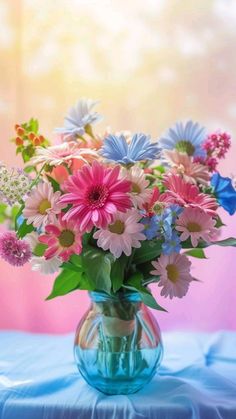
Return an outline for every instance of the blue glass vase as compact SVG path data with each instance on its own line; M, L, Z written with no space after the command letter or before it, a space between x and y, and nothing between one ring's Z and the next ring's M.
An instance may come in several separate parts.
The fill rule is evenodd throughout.
M91 304L89 309L81 320L76 332L74 349L75 359L80 372L88 384L106 394L128 394L136 392L151 380L160 364L162 359L163 349L159 327L155 319L149 310L142 302L138 293L133 292L121 293L113 297L101 292L90 292Z

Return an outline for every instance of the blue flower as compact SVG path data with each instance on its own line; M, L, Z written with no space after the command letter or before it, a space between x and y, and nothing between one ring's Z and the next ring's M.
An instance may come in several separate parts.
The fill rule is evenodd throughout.
M99 121L103 117L96 112L91 112L92 108L98 103L98 101L94 101L90 99L83 99L78 101L76 105L70 109L67 115L64 119L64 127L58 128L55 131L61 134L65 134L68 137L74 136L74 137L83 135L85 132L87 127Z
M158 226L164 236L165 239L170 239L172 235L172 221L173 221L171 212L166 209L160 214L156 215L157 219Z
M232 184L232 180L230 178L226 177L222 177L219 173L215 173L212 177L211 180L211 184L213 187L216 198L219 204L231 215L235 214L236 208L236 191Z
M171 236L170 238L165 240L166 241L162 244L162 248L163 254L168 255L169 255L172 253L179 253L181 249L180 240L180 239L176 231L173 231Z
M155 214L154 216L148 217L144 217L141 221L141 222L144 226L144 230L142 231L145 235L148 240L150 240L158 237L158 233L159 227L157 223L157 217Z
M166 210L166 211L171 213L172 217L172 222L174 223L178 217L183 211L183 208L176 204L173 204L169 206Z
M206 137L206 133L205 128L194 122L190 120L185 124L178 122L165 133L160 139L159 143L162 148L171 150L175 149L180 152L184 152L191 156L197 157L195 156L205 157L207 152L201 147Z
M160 149L157 144L150 141L150 136L144 134L134 134L129 145L123 135L118 136L110 135L104 140L104 144L101 150L101 155L107 159L113 161L124 164L134 163L138 161L147 160L152 160L157 158L160 153Z

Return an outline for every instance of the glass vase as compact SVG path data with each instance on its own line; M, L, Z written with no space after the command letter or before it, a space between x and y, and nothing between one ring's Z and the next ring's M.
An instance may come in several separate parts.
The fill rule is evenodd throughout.
M138 293L133 292L121 293L113 297L101 292L90 292L91 306L80 321L76 332L74 348L75 359L80 372L88 384L106 394L127 394L136 392L151 380L160 364L162 359L163 349L159 327L154 317L147 307L143 304Z

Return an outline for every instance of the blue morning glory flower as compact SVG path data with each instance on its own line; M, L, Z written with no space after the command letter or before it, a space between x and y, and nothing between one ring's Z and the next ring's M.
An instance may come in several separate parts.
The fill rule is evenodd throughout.
M172 127L160 138L159 143L162 148L171 150L175 149L180 152L184 152L191 156L205 157L207 152L201 147L206 137L206 132L205 128L194 122L190 120L185 123L178 122Z
M219 204L231 215L235 214L236 208L236 191L232 184L232 180L230 178L226 177L222 177L219 173L214 173L211 179L211 185L213 186L214 192L214 193Z
M138 134L134 134L130 143L127 143L126 138L122 135L118 136L114 135L110 135L104 140L104 144L101 150L101 155L107 159L113 161L123 164L132 164L138 161L147 160L152 160L157 158L160 153L160 149L157 144L150 141L150 136L140 133Z
M92 111L92 108L99 102L89 99L80 99L75 106L70 109L67 115L64 119L64 127L58 128L54 130L60 134L64 134L68 137L75 136L73 137L84 135L86 126L91 125L97 122L102 119L102 116L97 113Z
M148 240L150 240L154 238L157 238L159 229L159 227L157 223L157 217L158 216L154 215L150 217L144 217L141 221L141 222L144 226L144 230L142 231L145 235Z
M181 249L180 240L180 239L176 231L173 231L171 237L165 240L166 241L162 244L162 248L163 254L168 255L169 255L172 253L179 253Z

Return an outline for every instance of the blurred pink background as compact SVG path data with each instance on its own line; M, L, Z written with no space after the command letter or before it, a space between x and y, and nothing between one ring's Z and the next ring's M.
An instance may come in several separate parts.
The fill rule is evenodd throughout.
M236 101L235 56L236 40L236 3L232 0L204 0L183 2L171 0L133 0L116 2L112 0L59 0L55 2L47 2L23 0L0 1L0 67L1 71L0 86L0 159L8 164L22 164L15 156L15 147L9 141L13 133L13 125L28 119L32 116L39 118L42 133L52 138L53 127L62 125L63 117L69 106L81 97L89 97L102 100L97 110L105 115L104 122L96 128L101 132L109 124L113 130L125 130L150 132L155 139L171 124L179 119L191 118L204 124L210 129L222 128L232 134L233 144L229 158L221 164L221 174L228 175L235 172L236 154ZM193 260L194 275L203 282L193 283L185 299L172 301L160 299L158 288L154 287L157 300L168 309L169 313L154 312L162 329L188 329L211 330L236 328L236 248L211 248L206 251L209 259L202 261ZM30 331L55 333L73 331L89 303L86 292L77 292L48 302L44 301L52 286L53 278L36 274L27 267L17 270L0 260L0 329L21 329ZM222 236L236 236L236 219L222 212L223 219L227 225Z

